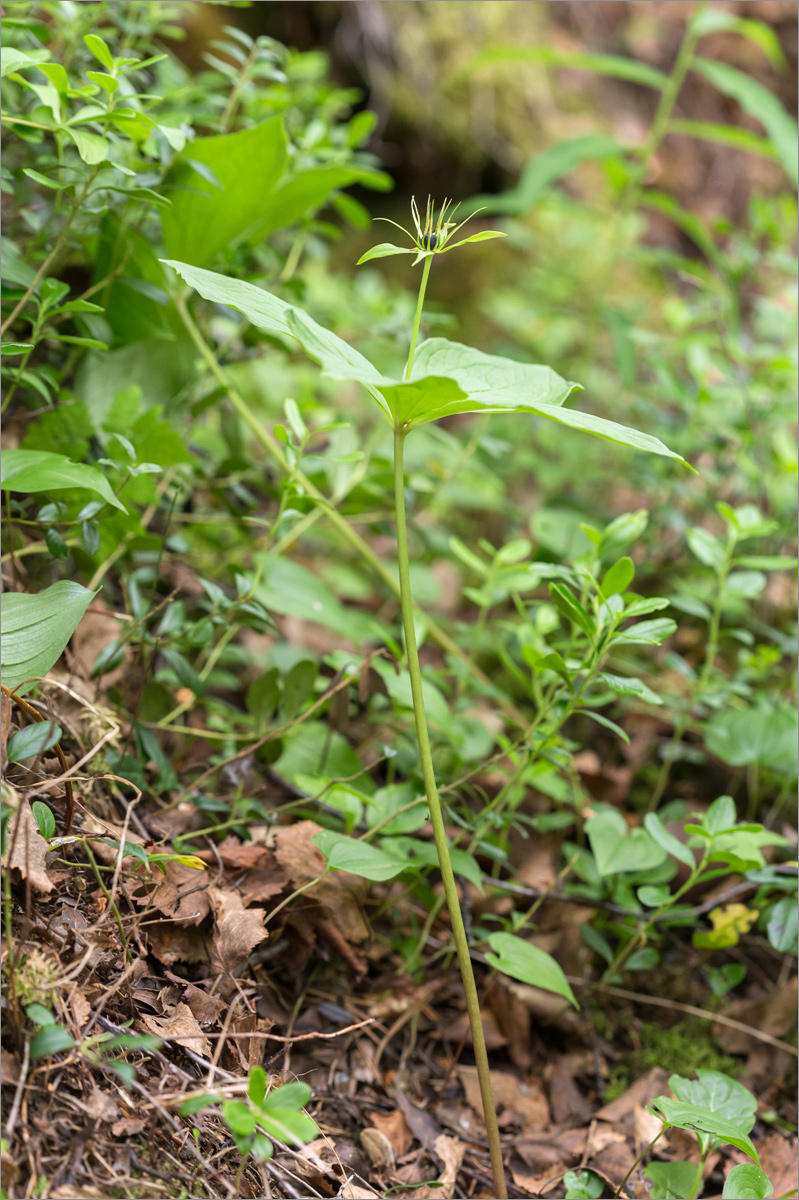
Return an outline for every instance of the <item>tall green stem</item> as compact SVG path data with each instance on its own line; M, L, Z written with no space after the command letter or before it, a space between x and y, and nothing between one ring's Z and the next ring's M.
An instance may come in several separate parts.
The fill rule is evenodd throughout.
M425 713L420 665L414 624L408 549L404 487L403 453L405 430L396 429L394 441L394 466L396 521L400 592L406 654L411 685L416 730L423 777L441 872L465 994L489 1144L496 1197L500 1200L507 1196L500 1138L490 1078L488 1059L473 968L448 847L443 814L436 784ZM421 301L431 259L426 261L417 316L421 309ZM418 326L416 322L409 364L412 360Z
M423 308L423 303L433 257L431 253L425 260L416 309L409 353L404 376L406 381L410 379L413 364Z

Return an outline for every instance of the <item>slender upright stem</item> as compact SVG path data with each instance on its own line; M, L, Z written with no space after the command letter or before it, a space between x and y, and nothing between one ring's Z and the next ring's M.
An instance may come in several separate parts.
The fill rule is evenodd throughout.
M404 376L406 381L410 379L414 359L427 283L433 258L431 253L425 260L416 309L409 353Z
M395 502L400 591L406 654L411 685L416 730L423 777L442 877L464 989L489 1143L496 1199L501 1200L507 1196L500 1138L490 1078L488 1059L473 968L448 847L443 814L435 780L423 699L422 682L414 624L408 549L404 487L403 450L405 431L397 428L394 441ZM427 259L418 312L431 259ZM418 326L417 321L409 364L411 360Z

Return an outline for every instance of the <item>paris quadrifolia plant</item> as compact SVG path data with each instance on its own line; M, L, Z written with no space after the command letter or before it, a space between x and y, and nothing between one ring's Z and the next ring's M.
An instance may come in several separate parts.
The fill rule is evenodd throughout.
M254 285L176 261L166 261L202 298L237 309L255 325L274 335L295 339L329 377L359 382L377 404L393 432L396 529L403 628L422 774L469 1016L490 1149L496 1198L507 1197L501 1148L477 991L432 761L414 622L409 562L403 456L406 437L418 426L460 413L515 413L544 418L623 446L685 461L655 437L564 405L578 385L564 380L547 366L509 360L442 338L429 338L418 345L426 288L434 259L459 247L505 235L489 229L456 238L465 223L455 223L453 206L446 201L438 211L428 199L423 222L415 202L411 203L414 231L403 230L411 240L411 248L382 243L364 254L359 263L398 254L415 254L413 265L423 264L407 362L401 379L388 377L351 346L313 320L305 311ZM497 970L564 995L576 1005L568 984L555 960L523 940L505 932L490 936L489 964ZM358 872L357 860L335 852L347 839L320 841L330 866ZM178 305L185 312L185 295ZM391 867L381 878L392 877Z

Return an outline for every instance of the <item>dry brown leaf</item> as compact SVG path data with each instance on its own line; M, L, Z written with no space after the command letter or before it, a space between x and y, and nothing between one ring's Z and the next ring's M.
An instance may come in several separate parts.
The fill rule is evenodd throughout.
M198 1054L207 1057L211 1054L211 1044L208 1038L203 1035L201 1028L187 1004L179 1003L172 1013L164 1017L146 1014L142 1014L141 1021L150 1033L168 1038L176 1039L180 1045L186 1046Z
M124 1118L112 1124L111 1131L114 1137L127 1137L136 1135L142 1133L145 1128L145 1121L133 1118Z
M422 1200L432 1200L435 1196L445 1200L452 1200L455 1189L457 1174L461 1166L466 1148L463 1142L458 1139L443 1134L436 1139L433 1150L444 1165L444 1169L438 1180L438 1188L424 1187L415 1190L412 1194Z
M92 1080L91 1093L85 1104L87 1113L96 1120L107 1123L116 1120L119 1116L119 1108L113 1097L109 1093L102 1091Z
M633 1114L637 1106L644 1106L667 1090L669 1073L664 1067L653 1067L613 1101L603 1106L595 1115L600 1120L616 1123Z
M106 615L95 610L105 607L101 598L97 595L92 602L91 610L85 613L71 639L71 656L70 665L73 674L91 681L93 667L99 653L119 637L121 623L110 614ZM127 644L124 648L124 659L117 666L103 674L103 687L115 687L124 677L129 668L126 661L130 656L130 649Z
M659 1134L663 1124L660 1119L642 1105L636 1105L633 1111L634 1119L634 1142L636 1151L639 1155L655 1138Z
M508 1045L508 1039L499 1027L492 1011L483 1009L481 1016L486 1048L491 1051ZM464 1012L442 1032L453 1045L458 1045L462 1041L469 1045L473 1045L471 1029L468 1013Z
M338 1194L339 1197L345 1198L345 1200L379 1200L379 1194L369 1188L350 1182L345 1185Z
M538 1175L533 1176L522 1171L511 1168L511 1175L517 1187L532 1197L541 1197L561 1181L563 1175L570 1167L565 1163L560 1163L558 1167Z
M209 883L208 873L175 861L164 862L165 874L158 870L142 879L143 894L134 896L138 905L151 905L170 919L180 924L200 924L210 912L210 905L207 894L207 887L197 886ZM145 869L142 865L141 872Z
M73 1018L78 1029L82 1029L87 1022L92 1012L92 1007L90 1001L79 988L74 987L72 992L69 998L69 1002Z
M265 845L252 842L242 843L240 839L233 835L229 835L216 847L216 851L201 851L199 856L210 862L216 861L217 854L225 867L234 871L247 870L252 868L257 864L263 865L262 860L270 861L276 867L276 862L274 856Z
M286 876L282 869L276 866L248 870L240 884L239 890L245 907L265 901L278 895L285 890L287 881Z
M513 1074L499 1071L491 1071L490 1075L495 1103L518 1115L518 1122L524 1130L540 1130L546 1128L550 1122L549 1110L545 1094L537 1083L524 1083ZM482 1113L482 1104L476 1067L459 1066L457 1072L465 1091L467 1102L478 1115Z
M530 1010L522 998L517 995L509 980L497 974L493 974L489 986L486 1001L499 1029L507 1042L509 1055L514 1065L523 1073L529 1071L532 1061L530 1046Z
M192 1013L200 1024L208 1024L218 1020L222 1013L226 1011L228 1005L218 997L207 993L204 989L189 983L186 987L183 998L188 1005Z
M360 1133L360 1141L370 1160L374 1165L387 1166L393 1165L395 1156L391 1142L378 1128L368 1127Z
M305 893L305 899L311 898L329 910L339 930L350 943L358 943L368 939L370 931L363 910L368 885L364 879L344 871L334 871ZM323 874L326 868L324 856L313 843L312 837L323 828L313 821L302 821L290 826L277 828L273 835L275 856L294 886L298 887Z
M211 958L211 944L208 936L193 926L183 926L167 921L161 921L154 925L146 925L143 931L150 945L152 952L159 961L168 966L180 961L191 963L209 962Z
M397 1104L414 1136L419 1143L426 1149L431 1149L442 1131L437 1121L425 1110L411 1102L398 1088L395 1095Z
M560 1056L552 1065L552 1069L546 1072L549 1090L549 1099L553 1122L559 1125L585 1123L591 1119L592 1106L575 1081L574 1075L586 1068L585 1055L580 1053L572 1053Z
M40 833L29 803L24 797L18 797L18 806L16 812L10 817L6 835L7 852L2 856L2 865L7 869L16 869L38 892L47 893L53 890L54 885L47 873L45 862L47 851L47 843Z
M387 1114L375 1112L369 1114L369 1119L373 1127L380 1131L389 1140L395 1156L398 1160L410 1150L413 1140L413 1135L403 1114L398 1108Z
M254 948L268 936L264 923L266 912L261 909L245 909L238 893L210 887L207 893L213 909L216 924L212 957L212 966L214 973L233 973L247 958Z
M19 1078L20 1064L15 1054L3 1047L0 1051L0 1074L3 1084L13 1084L17 1083Z
M799 1180L797 1168L797 1138L787 1137L777 1132L771 1132L757 1145L762 1168L768 1176L772 1184L774 1196L783 1196L799 1189Z
M779 988L761 998L741 1000L733 1003L724 1011L724 1015L775 1037L782 1037L795 1027L797 1010L797 976ZM731 1054L745 1053L757 1045L757 1039L746 1033L720 1024L714 1024L713 1034Z

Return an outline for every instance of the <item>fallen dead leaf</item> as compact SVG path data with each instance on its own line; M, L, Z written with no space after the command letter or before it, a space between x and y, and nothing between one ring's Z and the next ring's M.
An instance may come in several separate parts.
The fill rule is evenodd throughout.
M509 980L495 973L491 978L486 999L487 1004L499 1030L506 1040L509 1055L514 1065L525 1074L530 1068L532 1060L530 1046L530 1009L510 984Z
M624 1093L611 1102L603 1106L595 1115L596 1119L616 1123L633 1114L637 1106L643 1106L667 1090L668 1084L669 1072L661 1067L653 1067L628 1088Z
M579 1072L585 1072L587 1066L585 1053L572 1053L560 1056L546 1073L548 1083L549 1099L553 1122L559 1125L586 1123L591 1119L592 1107L587 1098L575 1082L575 1075Z
M208 894L214 913L216 924L212 957L212 968L215 974L232 973L245 961L253 949L269 935L264 927L265 911L261 909L245 909L238 893L209 887Z
M305 899L311 899L328 909L342 935L351 943L358 943L367 939L371 933L363 911L367 888L366 880L344 871L335 871L306 892ZM275 856L295 887L301 886L326 872L326 860L313 842L312 837L323 828L313 821L302 821L290 826L277 828L273 834Z
M193 1015L200 1024L208 1024L217 1020L228 1007L225 1001L216 996L208 994L204 989L188 982L182 997L188 1005Z
M348 1200L380 1200L379 1194L369 1188L353 1183L348 1183L339 1191L338 1196Z
M557 1163L564 1161L571 1166L579 1160L585 1150L587 1132L585 1127L558 1131L553 1130L546 1134L528 1135L515 1142L515 1149L527 1165L538 1174L547 1173L555 1168Z
M124 1118L112 1124L111 1131L114 1137L127 1137L136 1135L142 1133L145 1128L145 1121L133 1118Z
M92 1187L86 1186L82 1186L78 1188L69 1185L65 1185L60 1187L51 1193L52 1200L105 1200L104 1193Z
M4 1084L14 1084L18 1082L19 1076L20 1065L16 1055L2 1047L0 1050L0 1075Z
M636 1152L640 1154L651 1143L661 1130L663 1124L660 1119L641 1105L636 1105L633 1111L634 1119L634 1141Z
M393 1165L395 1156L392 1145L387 1136L378 1129L373 1127L367 1127L360 1133L360 1141L369 1158L374 1165L387 1166Z
M387 1114L376 1112L369 1113L369 1119L373 1127L382 1133L388 1139L397 1160L410 1150L413 1140L413 1135L403 1114L398 1108Z
M73 1018L78 1029L82 1029L87 1022L92 1012L92 1007L88 999L79 988L74 987L69 999L69 1002Z
M7 869L16 869L38 892L47 893L53 890L54 885L47 873L45 862L47 851L47 842L41 835L30 805L26 798L17 796L18 804L16 812L10 817L6 835L7 852L2 856L2 865Z
M521 1082L514 1074L491 1070L490 1075L495 1103L517 1115L517 1122L524 1131L545 1129L551 1122L546 1096L538 1084ZM462 1084L470 1107L479 1115L483 1110L476 1067L459 1066L457 1073Z
M515 1184L518 1188L534 1198L543 1196L560 1182L565 1172L570 1169L567 1164L561 1163L557 1168L539 1175L534 1176L517 1169L511 1168L511 1174Z
M102 1091L92 1080L91 1093L86 1103L86 1112L96 1120L102 1122L108 1122L116 1120L119 1116L119 1108L113 1097L109 1093Z
M164 862L165 875L161 871L142 879L143 894L134 896L138 905L151 905L170 919L182 924L200 924L211 910L206 887L198 886L209 883L208 873L175 861Z
M180 1002L170 1015L162 1017L143 1013L140 1020L149 1032L156 1035L179 1040L179 1044L185 1046L206 1058L211 1054L211 1044L208 1038L203 1035L202 1030L188 1005Z
M197 856L212 864L220 860L225 867L233 871L249 870L264 860L275 862L274 856L264 844L252 842L242 843L240 839L233 835L229 835L216 846L215 850L202 850L197 852Z
M425 1110L412 1103L401 1091L396 1090L396 1102L416 1140L427 1150L433 1147L436 1139L443 1132L434 1118Z
M485 1043L488 1050L500 1049L508 1044L508 1039L499 1027L492 1011L482 1009L481 1014ZM473 1045L471 1029L468 1013L464 1011L455 1021L448 1025L445 1034L448 1041L456 1046L463 1042L468 1045Z
M210 937L193 926L181 926L169 921L163 921L153 925L147 925L143 931L154 955L159 961L168 966L178 961L189 963L209 962L211 958L211 948Z

